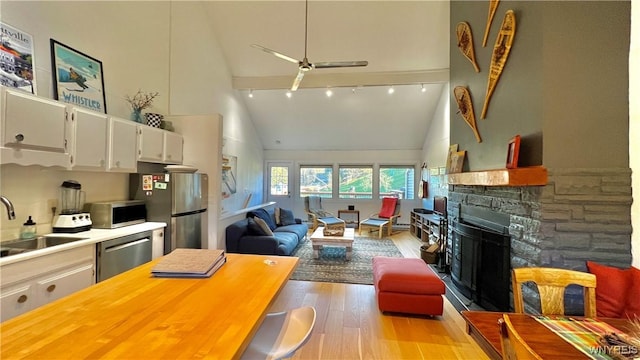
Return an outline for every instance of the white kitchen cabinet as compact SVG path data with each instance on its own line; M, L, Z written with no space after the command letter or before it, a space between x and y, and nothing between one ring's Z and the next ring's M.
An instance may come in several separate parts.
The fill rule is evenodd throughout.
M35 286L35 301L36 307L43 305L55 300L83 289L93 284L93 278L95 278L94 263L84 263L62 271L53 275L47 276L36 281Z
M132 121L111 117L109 119L109 162L108 171L136 173L137 168L138 132L136 123Z
M163 160L165 163L178 164L182 164L183 158L183 136L174 132L164 131L164 149L163 153L164 157Z
M182 154L183 140L182 135L148 126L141 125L138 127L139 135L139 143L138 160L157 163L178 164L182 163Z
M52 100L35 96L22 91L2 87L0 94L0 163L11 163L25 165L60 166L68 169L71 165L71 151L70 144L72 127L68 118L65 104Z
M0 322L8 319L90 286L95 283L95 245L92 244L30 259L2 266L0 296Z
M94 112L80 108L73 107L71 110L71 121L74 127L74 133L72 164L72 170L88 170L105 171L107 167L108 134L109 124L107 115Z
M33 309L34 300L33 299L33 282L26 282L24 283L20 283L13 286L2 287L2 290L0 294L0 322L14 317Z
M164 255L164 236L165 228L160 228L162 229L157 229L152 232L152 259L155 259Z
M163 130L143 125L138 125L139 141L138 160L150 162L163 162L164 142L164 132Z

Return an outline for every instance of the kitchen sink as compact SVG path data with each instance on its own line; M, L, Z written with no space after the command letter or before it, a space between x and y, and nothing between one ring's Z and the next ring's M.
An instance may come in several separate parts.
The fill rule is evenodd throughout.
M24 239L7 241L2 243L2 247L0 253L0 257L13 255L33 250L59 245L82 240L89 239L84 237L54 236L42 236L32 239Z

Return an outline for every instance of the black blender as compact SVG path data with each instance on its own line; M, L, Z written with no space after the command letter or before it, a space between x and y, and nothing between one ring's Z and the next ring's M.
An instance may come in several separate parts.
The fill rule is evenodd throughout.
M74 180L65 180L60 187L60 213L56 218L53 224L52 231L55 233L75 233L90 230L92 223L89 213L82 212L82 208L84 204L85 194L81 189L81 184Z

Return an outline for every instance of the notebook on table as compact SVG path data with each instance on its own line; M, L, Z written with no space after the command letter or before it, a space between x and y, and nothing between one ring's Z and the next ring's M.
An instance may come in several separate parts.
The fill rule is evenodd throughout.
M195 249L179 248L166 255L153 267L151 272L154 277L176 277L199 278L204 278L212 276L226 261L224 250L214 249Z

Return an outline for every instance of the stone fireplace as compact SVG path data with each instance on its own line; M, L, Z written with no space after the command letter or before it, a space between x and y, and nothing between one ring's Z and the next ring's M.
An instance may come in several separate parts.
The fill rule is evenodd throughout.
M449 184L448 199L449 229L448 245L451 249L455 223L463 221L464 211L470 211L476 214L491 214L504 219L510 236L510 267L554 267L586 271L586 261L590 260L618 267L628 267L631 263L631 220L630 209L632 201L631 184L631 171L627 169L548 169L547 186L485 186ZM581 288L568 287L565 297L566 314L580 314L583 308ZM523 289L525 297L525 310L533 312L539 311L539 301L535 287ZM513 307L511 298L509 306Z

